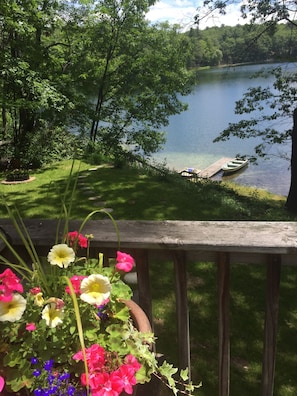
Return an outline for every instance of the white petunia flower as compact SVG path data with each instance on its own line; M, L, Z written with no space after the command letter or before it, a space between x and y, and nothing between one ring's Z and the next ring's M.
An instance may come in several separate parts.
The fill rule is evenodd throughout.
M17 293L16 293L12 295L12 300L8 302L0 301L0 321L5 321L14 322L20 320L26 308L26 301L24 297Z
M62 309L56 309L56 305L55 303L51 303L46 305L42 312L42 317L46 322L47 326L51 327L49 328L54 328L63 322L64 313Z
M80 288L81 290L81 294L80 298L84 301L92 305L101 305L105 300L109 298L111 290L111 285L108 277L98 274L94 274L82 280Z
M73 249L66 244L56 244L58 245L54 245L48 254L48 260L51 265L56 265L60 267L61 268L67 268L75 259L75 254Z

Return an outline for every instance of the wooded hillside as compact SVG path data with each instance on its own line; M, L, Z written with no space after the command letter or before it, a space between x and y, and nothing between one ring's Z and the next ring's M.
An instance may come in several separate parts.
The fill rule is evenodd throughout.
M204 31L197 28L193 28L185 34L190 37L193 48L193 56L191 63L191 67L206 66L217 66L223 64L232 64L250 62L261 62L269 60L295 60L297 56L297 28L291 23L284 23L274 24L252 24L238 25L233 27L227 26L207 28Z

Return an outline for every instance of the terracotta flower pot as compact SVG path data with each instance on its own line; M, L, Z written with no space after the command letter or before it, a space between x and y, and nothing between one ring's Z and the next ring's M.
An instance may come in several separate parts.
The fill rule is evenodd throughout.
M126 305L128 307L135 326L140 332L152 332L152 330L151 325L147 316L140 306L132 300L122 300Z
M140 306L132 300L123 300L123 301L129 309L130 310L130 314L136 328L141 332L152 332L152 330L151 325L147 316ZM137 396L139 392L137 394L137 389L138 391L140 387L136 385L135 385L134 389L133 394L132 396ZM124 392L121 396L129 396L128 394Z

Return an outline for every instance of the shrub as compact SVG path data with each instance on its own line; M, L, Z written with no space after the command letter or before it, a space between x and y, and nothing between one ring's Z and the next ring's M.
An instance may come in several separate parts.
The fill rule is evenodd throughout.
M11 171L6 175L6 181L24 181L29 179L29 171L24 169L15 169Z

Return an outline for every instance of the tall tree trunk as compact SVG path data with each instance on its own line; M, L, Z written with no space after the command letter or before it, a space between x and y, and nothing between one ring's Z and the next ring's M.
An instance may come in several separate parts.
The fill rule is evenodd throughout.
M3 105L2 110L2 127L1 136L3 140L5 140L7 135L7 116L6 109Z
M291 181L290 188L286 203L286 208L291 212L297 212L297 109L295 109L293 115L293 128L291 138L292 138L292 142L291 165Z

